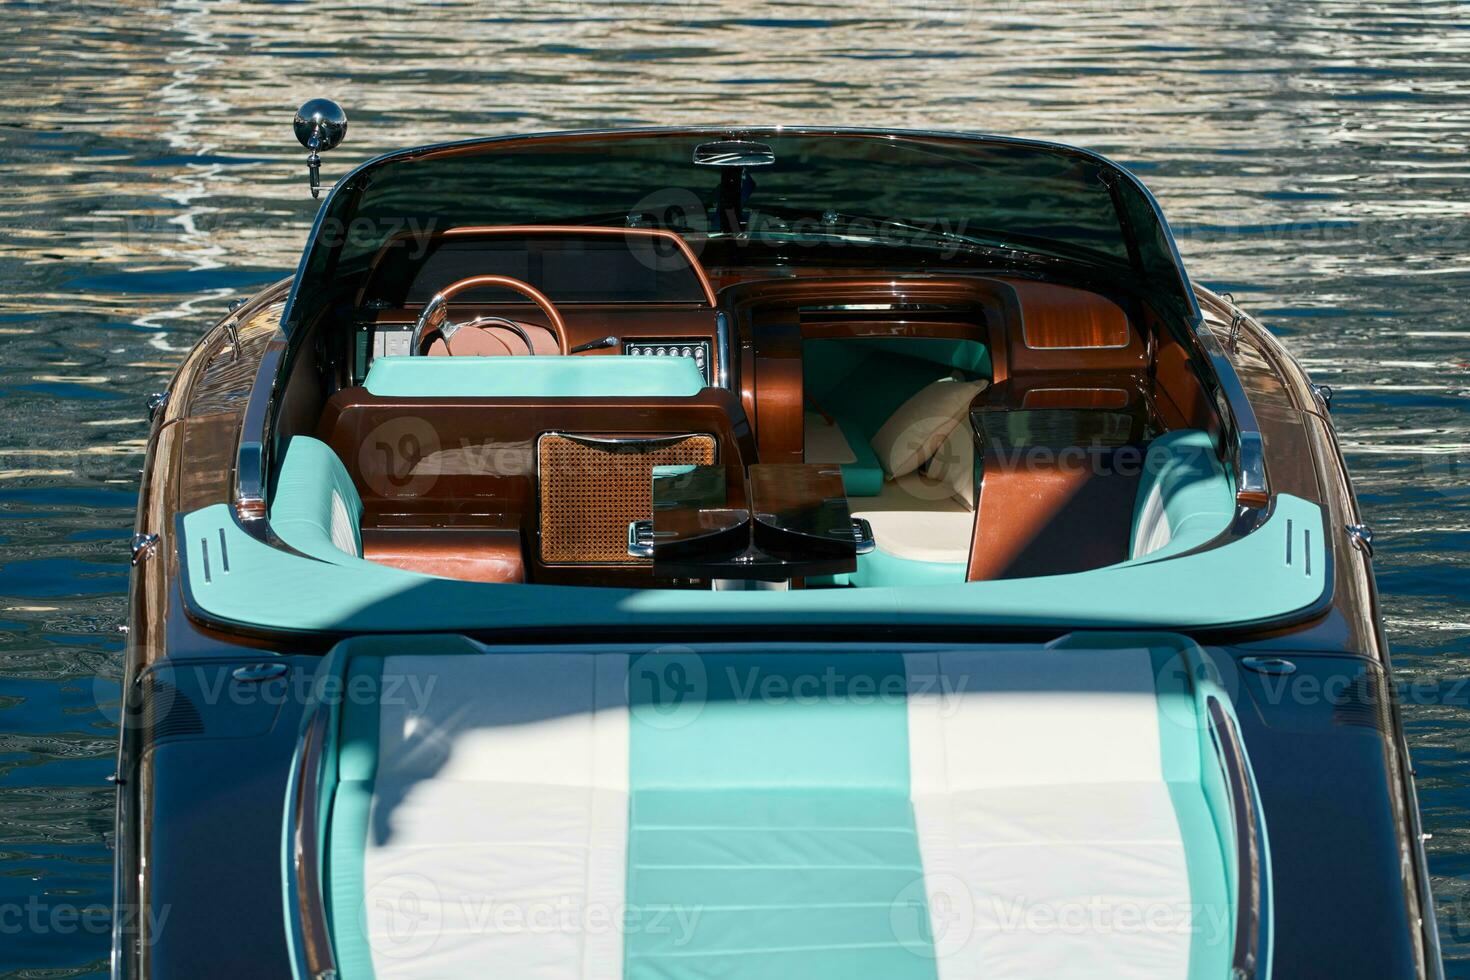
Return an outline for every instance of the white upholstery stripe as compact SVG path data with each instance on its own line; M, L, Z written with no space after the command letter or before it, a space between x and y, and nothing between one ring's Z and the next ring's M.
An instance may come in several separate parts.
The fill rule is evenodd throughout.
M499 976L545 980L613 980L622 976L622 934L616 927L624 908L628 799L628 719L625 690L626 656L565 654L386 657L379 730L380 751L364 865L370 944L378 980ZM396 677L414 677L434 684L416 691L406 684L393 688ZM412 936L404 940L405 919L418 923ZM374 914L383 907L403 910L396 917Z
M355 529L356 521L349 511L348 506L341 494L334 490L331 494L331 519L330 534L333 545L345 553L360 558L360 550Z
M1140 513L1129 557L1136 558L1145 556L1166 546L1172 538L1172 531L1164 505L1162 481L1154 481Z
M1190 892L1181 833L1162 768L1158 708L1151 657L1147 650L997 650L907 656L912 793L929 898L939 980L994 976L1016 980L1096 977L1177 978L1188 974Z

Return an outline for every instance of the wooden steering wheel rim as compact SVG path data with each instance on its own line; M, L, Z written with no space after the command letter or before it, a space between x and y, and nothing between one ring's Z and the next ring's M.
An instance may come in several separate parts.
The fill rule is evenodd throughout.
M526 297L545 314L561 355L569 354L569 345L565 321L549 297L532 285L521 280L506 276L486 274L468 277L455 282L441 290L426 304L424 314L420 318L419 329L415 329L414 348L415 353L429 332L439 328L448 317L448 303L456 296L468 290L484 287L497 287L507 289ZM432 322L426 322L426 317L435 317Z

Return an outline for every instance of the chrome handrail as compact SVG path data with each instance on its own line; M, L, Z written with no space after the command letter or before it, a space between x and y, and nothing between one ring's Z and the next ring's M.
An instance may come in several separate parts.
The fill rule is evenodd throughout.
M287 805L284 842L286 848L285 889L289 955L296 961L296 976L314 979L336 977L336 965L326 913L321 873L322 856L318 831L321 815L321 770L331 712L323 705L318 705L307 722L294 761Z
M1232 980L1250 980L1256 976L1261 962L1261 946L1264 867L1259 822L1259 803L1237 727L1216 696L1206 698L1211 729L1229 790L1234 829L1237 872L1236 923L1232 956Z

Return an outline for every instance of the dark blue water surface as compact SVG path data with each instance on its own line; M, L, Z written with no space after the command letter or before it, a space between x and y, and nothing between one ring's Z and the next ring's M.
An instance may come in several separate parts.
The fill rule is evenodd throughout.
M1470 10L1463 2L1102 2L1098 0L859 0L771 5L697 0L467 3L161 0L152 4L13 2L0 5L0 682L0 977L82 977L106 970L115 715L130 529L146 433L143 403L230 300L291 269L313 211L289 114L306 96L331 95L350 109L351 135L327 163L327 175L393 146L486 134L583 126L726 122L821 123L983 130L1080 142L1138 169L1172 218L1192 274L1256 310L1337 394L1336 423L1368 517L1379 533L1378 572L1422 800L1449 972L1470 977L1470 539Z

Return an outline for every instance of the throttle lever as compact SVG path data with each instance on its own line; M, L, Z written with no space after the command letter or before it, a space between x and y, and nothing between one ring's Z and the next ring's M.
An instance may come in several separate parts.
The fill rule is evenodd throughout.
M602 338L584 343L571 348L568 353L573 354L579 353L587 351L619 346L621 340L615 336L607 336Z

